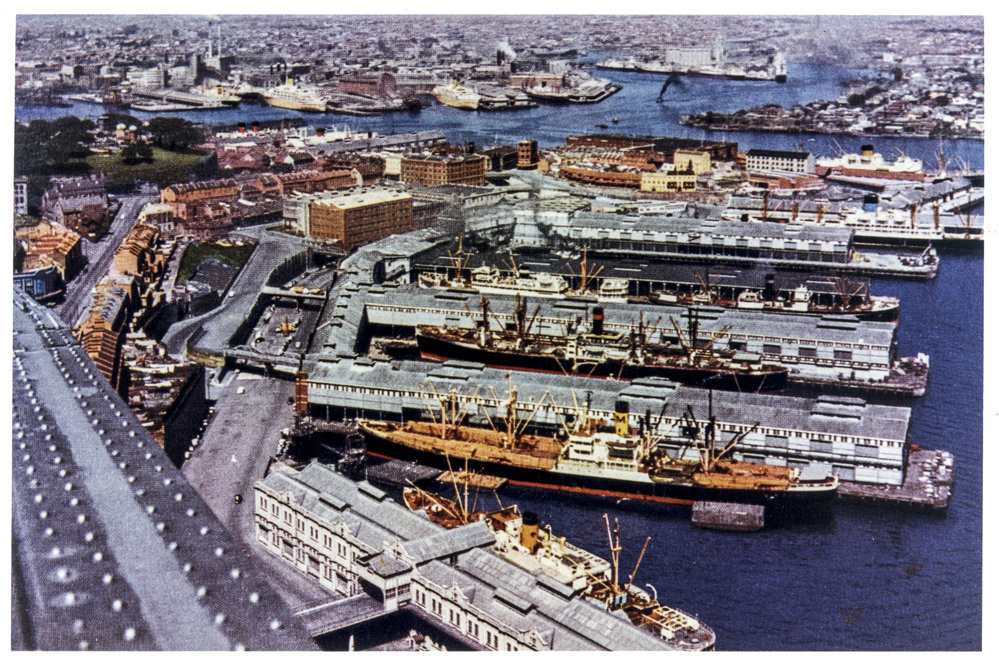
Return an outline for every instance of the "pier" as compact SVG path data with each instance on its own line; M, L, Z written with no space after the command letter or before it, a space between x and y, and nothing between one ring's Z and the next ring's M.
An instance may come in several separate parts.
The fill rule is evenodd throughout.
M384 603L362 593L346 598L320 602L297 609L294 613L308 633L315 638L391 614L395 610L386 610Z
M945 451L920 449L914 446L910 448L904 482L901 486L861 483L842 481L838 490L839 497L860 502L900 506L939 512L945 511L949 505L952 494L954 479L954 455Z

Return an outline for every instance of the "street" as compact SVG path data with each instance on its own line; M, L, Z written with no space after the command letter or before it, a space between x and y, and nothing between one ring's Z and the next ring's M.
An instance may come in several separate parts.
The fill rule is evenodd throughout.
M95 286L100 279L108 274L114 254L121 245L125 237L135 224L141 208L152 199L147 195L121 196L121 206L107 233L100 241L94 243L83 237L81 241L87 264L81 272L67 285L65 299L56 309L57 314L72 328L85 310Z
M292 382L243 373L235 376L219 397L215 405L215 414L201 437L200 443L182 467L183 473L231 534L240 541L277 590L293 608L315 601L333 597L332 593L260 549L255 544L253 485L263 474L270 456L275 453L282 429L293 425L293 408L287 401L295 394ZM238 493L244 498L240 504L235 504L234 498Z

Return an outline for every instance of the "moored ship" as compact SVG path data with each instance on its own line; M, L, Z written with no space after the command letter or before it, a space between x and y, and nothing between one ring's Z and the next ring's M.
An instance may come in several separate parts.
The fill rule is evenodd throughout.
M410 510L423 513L433 522L450 529L476 521L484 521L497 538L492 550L507 560L533 573L542 572L560 581L578 592L603 604L609 612L623 610L634 624L658 637L676 649L687 651L713 650L715 639L714 631L696 618L680 610L664 606L633 584L634 572L625 585L618 582L617 554L620 550L619 538L610 542L614 564L568 542L565 537L555 537L550 530L540 529L537 515L530 512L521 513L515 505L488 511L468 507L467 491L463 502L456 489L456 502L417 488L407 488L403 493L403 501ZM618 537L618 526L616 520L614 535Z
M801 507L830 500L835 494L839 483L834 476L806 477L797 469L731 460L731 452L755 427L739 433L724 448L716 445L714 416L709 417L707 426L701 426L692 416L670 426L666 436L659 436L659 422L653 423L648 416L637 433L628 426L627 404L618 403L613 427L582 412L571 427L563 421L564 436L552 436L526 433L530 420L520 418L516 391L512 389L504 407L507 415L498 425L489 419L490 426L467 425L463 421L474 400L466 400L463 406L455 393L439 397L440 411L433 421L408 420L403 422L358 421L358 428L364 433L369 454L416 460L439 466L447 465L449 458L467 459L484 473L506 478L512 483L544 488L688 505L701 500L756 504L772 508ZM685 458L684 453L696 450L697 459ZM532 406L535 413L541 406L540 400Z
M669 305L710 306L756 311L818 316L835 315L850 315L862 320L883 321L896 321L899 315L900 299L893 296L871 296L868 282L855 283L844 279L836 280L836 292L829 303L821 303L818 295L803 284L789 290L786 296L781 295L776 285L776 277L767 274L764 289L745 289L734 297L722 297L708 281L698 276L701 284L699 289L692 291L659 291L650 298L656 302Z
M478 110L481 100L481 96L473 89L463 86L457 84L457 82L453 82L449 85L443 85L435 87L432 92L437 101L443 104L457 108L472 110Z
M417 345L423 357L436 360L451 359L478 362L495 367L584 376L610 377L626 380L642 377L657 376L696 386L752 392L764 390L779 390L785 386L788 374L785 367L764 362L758 354L713 347L714 340L728 330L719 331L706 345L698 343L696 313L690 317L691 327L687 339L674 323L679 345L651 341L654 331L646 330L643 322L629 333L604 331L602 306L594 306L590 331L567 330L565 334L544 334L531 332L533 318L527 319L525 302L518 297L515 306L513 330L490 328L488 300L482 299L482 318L474 329L454 326L418 326L416 330Z
M327 103L320 94L317 87L297 84L290 79L284 84L269 88L261 93L261 97L265 103L271 106L293 110L313 112L325 112L327 108Z

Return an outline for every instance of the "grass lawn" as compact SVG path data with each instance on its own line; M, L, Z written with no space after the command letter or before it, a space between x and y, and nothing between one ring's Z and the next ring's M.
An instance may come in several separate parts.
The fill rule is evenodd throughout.
M212 242L208 243L192 244L187 246L178 269L176 284L183 284L193 275L201 261L211 256L216 256L233 266L240 268L245 264L254 249L255 245L247 243L242 246L232 245L226 246Z
M126 184L138 180L151 182L163 187L173 183L187 181L190 168L205 156L201 153L173 152L153 147L153 160L149 162L140 162L133 164L125 164L119 155L91 155L85 160L92 172L102 171L108 184Z

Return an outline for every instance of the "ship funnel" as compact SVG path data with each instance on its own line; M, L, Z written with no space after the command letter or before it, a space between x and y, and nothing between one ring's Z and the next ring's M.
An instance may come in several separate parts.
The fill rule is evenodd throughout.
M592 333L595 335L603 335L603 330L604 308L601 306L596 306L593 308L592 321Z
M871 144L865 144L861 146L861 155L865 157L872 157L874 153L874 146Z
M877 212L879 198L877 194L865 194L863 202L863 210L866 212L873 213Z
M775 274L767 274L765 278L765 285L763 293L763 299L768 302L776 300L777 294L777 290L775 284Z
M629 404L627 400L619 399L615 401L614 418L615 433L621 437L626 437L630 435L629 410Z
M522 525L520 541L522 546L529 550L533 554L537 549L538 544L539 520L537 515L532 512L524 512L522 515Z

